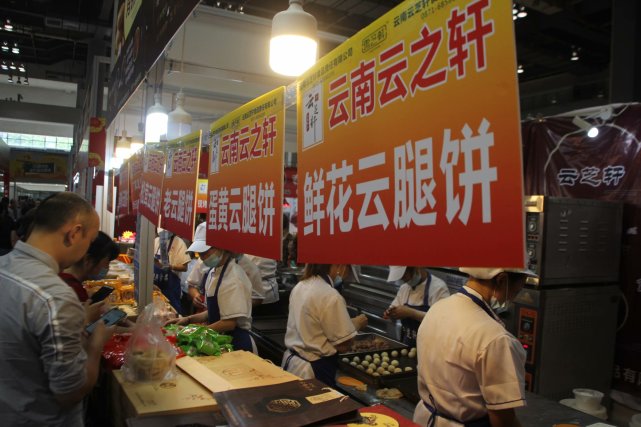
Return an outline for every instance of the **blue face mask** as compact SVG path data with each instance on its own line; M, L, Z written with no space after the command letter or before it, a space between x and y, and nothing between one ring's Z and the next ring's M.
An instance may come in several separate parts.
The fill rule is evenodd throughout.
M333 286L334 288L338 288L342 287L343 282L343 278L339 275L335 277L333 281Z
M421 274L417 272L407 283L412 289L416 287L417 285L421 283L422 279Z
M215 253L203 260L203 262L207 267L212 268L218 266L222 258L222 255L218 255Z
M109 270L108 268L104 268L100 270L99 271L99 272L94 275L90 276L90 279L93 280L100 280L104 279L107 275Z

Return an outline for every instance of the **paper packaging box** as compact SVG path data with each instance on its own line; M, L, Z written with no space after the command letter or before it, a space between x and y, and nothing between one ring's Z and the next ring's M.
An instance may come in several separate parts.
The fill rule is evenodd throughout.
M180 372L174 381L150 384L135 383L127 382L121 371L112 371L132 407L128 410L126 416L137 416L171 414L190 412L217 411L218 406L210 391L203 387L186 374ZM130 413L132 408L134 413Z
M357 409L363 406L348 397L315 379L291 381L279 384L218 392L214 394L229 425L233 427L262 427L285 426L302 426L321 422L325 423L335 421L337 417L348 422L360 420Z
M300 378L261 358L250 352L242 351L236 351L229 353L224 353L220 356L212 356L192 358L187 356L176 360L176 365L191 376L195 380L212 392L219 392L228 390L277 384L292 381L299 380Z

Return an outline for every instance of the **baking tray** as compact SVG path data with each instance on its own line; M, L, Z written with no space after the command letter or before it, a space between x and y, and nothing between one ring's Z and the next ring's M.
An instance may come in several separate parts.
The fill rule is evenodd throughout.
M352 355L344 354L339 356L339 369L350 376L360 380L365 383L378 388L382 387L385 383L382 379L389 380L399 378L416 377L417 373L417 357L411 358L407 356L399 356L395 358L390 356L390 361L395 359L399 361L399 366L403 371L399 373L391 373L388 375L375 376L367 373L365 370L361 370L350 364L353 360L353 356L358 356L362 362L368 355L373 357L375 353L381 354L384 351L372 351L370 352L364 352ZM405 371L407 366L412 367L412 371ZM349 362L343 362L345 358L349 359ZM390 354L392 350L386 352Z
M362 354L379 352L406 349L409 347L402 343L375 333L363 333L355 336L350 350L344 353L340 353L341 357L348 357L359 356ZM358 350L358 347L363 345L363 342L369 340L376 340L379 344L378 348L374 348Z
M257 318L252 319L252 329L256 330L260 332L277 331L285 331L287 327L287 323L288 319L286 316L267 316L263 317Z
M384 387L391 388L396 388L402 392L404 397L409 401L413 403L417 403L420 399L417 383L417 375L412 376L408 376L400 378L388 378L389 376L381 378L381 383Z

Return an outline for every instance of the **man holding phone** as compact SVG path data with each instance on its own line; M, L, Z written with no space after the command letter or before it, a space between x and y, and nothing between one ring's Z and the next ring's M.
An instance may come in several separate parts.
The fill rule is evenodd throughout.
M98 233L99 216L88 202L73 193L63 192L45 199L36 210L33 222L33 230L26 242L18 242L12 252L0 258L0 286L3 290L3 296L0 300L0 367L0 415L3 425L83 426L82 398L94 387L97 379L102 348L113 332L114 327L108 328L100 321L92 334L84 338L85 311L73 290L58 277L59 271L72 265L82 258Z

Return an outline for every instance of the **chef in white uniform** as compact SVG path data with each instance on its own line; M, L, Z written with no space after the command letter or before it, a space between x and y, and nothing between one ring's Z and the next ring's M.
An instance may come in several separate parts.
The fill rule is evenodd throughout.
M418 267L390 266L388 282L400 285L397 295L383 315L383 318L400 319L402 324L401 339L405 344L415 348L417 331L427 311L438 301L450 296L449 288L443 280L431 274L426 268Z
M262 304L265 298L261 273L257 265L252 261L250 257L244 254L234 254L237 264L243 269L250 281L252 286L252 306L254 307Z
M339 264L306 264L302 279L291 291L285 345L288 349L284 355L282 365L284 369L304 379L315 378L330 386L335 386L335 378L338 362L338 352L343 352L350 348L351 342L358 331L367 325L367 318L363 315L350 319L344 299L334 287L349 274L349 265Z
M447 427L462 426L486 427L521 426L513 409L525 405L524 390L524 366L526 354L520 342L508 332L494 311L514 299L525 284L526 278L535 274L527 270L492 268L460 268L471 277L460 292L432 307L419 328L417 341L418 359L418 390L422 400L417 403L413 421L423 426Z

